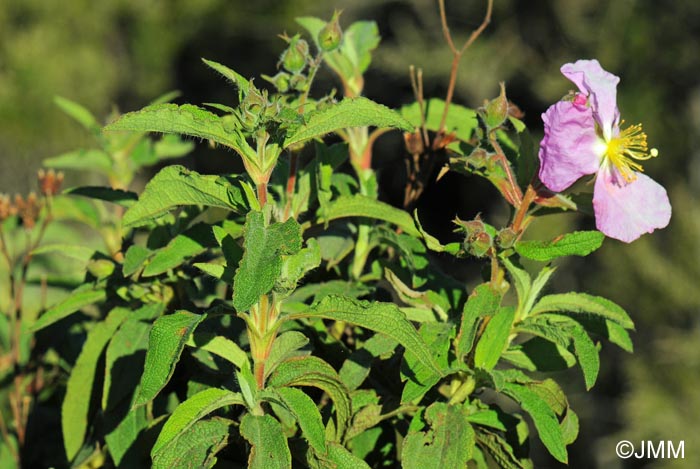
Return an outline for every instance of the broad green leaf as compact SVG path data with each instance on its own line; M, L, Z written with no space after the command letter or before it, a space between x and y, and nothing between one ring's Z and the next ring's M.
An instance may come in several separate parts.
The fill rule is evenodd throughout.
M202 61L208 66L220 74L227 79L245 93L249 91L250 86L250 82L246 78L234 71L228 67L216 62L202 58Z
M348 217L365 217L385 221L396 225L402 229L404 233L420 238L420 234L416 227L413 219L409 213L377 200L363 195L355 195L353 196L342 196L330 203L326 209L325 218L321 221L328 222L337 219Z
M101 150L95 149L89 149L85 150L77 150L69 152L50 158L44 159L42 163L45 167L59 169L84 170L101 173L107 175L112 172L113 161L108 154Z
M363 97L349 98L318 111L314 111L305 116L305 123L290 130L284 141L283 148L345 128L373 126L383 128L391 127L403 130L412 130L412 125L397 113L389 108Z
M205 350L226 360L233 364L239 369L246 368L250 368L247 354L234 342L226 337L207 332L200 332L196 331L191 336L186 345Z
M541 441L553 457L559 461L566 464L568 460L567 450L565 445L561 428L554 412L544 400L526 386L515 383L505 383L503 387L503 392L520 404L523 410L530 415L538 432Z
M255 150L248 144L242 134L225 127L222 118L206 110L190 104L179 105L173 104L158 104L145 107L139 111L131 112L123 115L117 120L104 127L104 131L122 131L157 132L179 134L209 140L235 150L243 159L256 160Z
M145 406L131 411L127 411L122 419L117 420L114 428L105 435L105 439L109 453L117 466L121 467L122 461L129 452L130 448L135 445L140 433L148 427L148 420ZM105 418L107 421L106 425L109 429L111 415L107 414ZM127 466L130 461L125 460L123 465ZM124 405L129 407L129 402ZM113 417L116 419L122 415Z
M49 253L53 253L60 254L84 263L88 262L95 252L95 249L85 246L80 245L58 244L44 244L33 250L30 254L33 256Z
M515 244L515 248L516 252L524 257L538 261L546 262L559 257L572 255L581 256L585 256L596 250L601 246L605 237L600 231L578 231L560 236L550 241L521 241Z
M403 469L422 469L430 467L441 468L459 468L466 467L473 454L475 442L475 433L467 419L467 412L463 407L434 402L426 411L425 418L430 427L424 432L409 433L404 440L401 460Z
M216 417L209 419L196 421L166 445L160 448L158 452L153 453L153 469L173 469L177 468L202 469L213 467L217 461L216 454L227 446L230 434L235 424L231 420Z
M137 193L117 189L113 189L108 187L92 186L84 186L71 189L65 191L66 194L79 196L110 202L127 208L132 206L138 199Z
M346 322L381 333L395 340L405 347L407 352L414 355L421 363L438 376L443 376L440 368L436 362L429 347L424 343L413 326L395 304L363 301L337 296L328 296L304 312L290 315L289 318L323 318Z
M102 397L102 410L108 410L127 398L131 399L131 395L138 384L145 354L148 344L148 337L152 325L131 318L122 324L118 331L114 334L107 348L105 356L105 368Z
M217 245L212 232L211 226L203 223L199 223L173 238L167 245L155 252L141 274L144 278L159 275L184 263L188 258L193 257L204 252L207 248L211 248Z
M361 459L351 453L343 446L334 442L329 442L327 446L328 448L327 453L323 455L324 463L319 467L323 469L335 468L350 469L370 469L369 465Z
M178 311L173 314L160 317L154 323L150 333L147 353L138 395L135 400L134 407L143 405L153 400L156 396L168 382L174 371L183 349L192 332L206 316L194 314L186 311Z
M279 364L288 359L294 357L307 356L309 352L299 350L309 344L309 339L303 333L296 331L288 331L279 335L273 343L269 354L265 364L265 377L269 376L276 368Z
M479 319L496 314L501 302L502 296L493 290L489 284L485 283L478 286L471 293L463 309L459 333L455 341L455 349L457 357L461 360L471 351L479 322Z
M491 456L499 468L506 469L532 469L532 464L525 464L514 455L512 446L499 434L494 432L488 431L482 428L476 434L476 440L481 448L484 448L487 453Z
M91 112L81 105L75 102L60 96L54 96L54 103L59 107L67 114L81 124L88 130L98 132L100 127L96 119Z
M125 227L141 226L179 206L194 205L199 205L222 208L238 212L246 212L245 196L241 188L217 176L204 175L188 170L181 166L173 165L164 168L147 184L137 203L125 213L122 222Z
M291 469L291 455L287 444L287 440L278 421L269 415L257 416L250 414L245 414L241 422L240 429L240 434L252 445L248 461L248 467L251 469Z
M87 339L70 374L66 388L66 392L61 409L64 446L67 458L70 461L76 456L82 446L88 427L90 405L97 366L105 347L116 330L129 315L129 310L117 308L109 313L105 321L96 324L88 334Z
M476 345L474 355L474 365L478 368L489 370L493 369L506 348L511 331L511 327L515 316L515 310L511 307L503 307L492 317L483 332Z
M233 304L235 309L240 312L245 312L265 294L271 291L281 272L283 263L282 255L292 255L299 251L302 246L301 227L292 217L285 222L266 226L263 212L250 212L246 220L245 231L244 254L234 278Z
M285 386L310 386L319 388L326 392L334 403L336 415L337 428L336 441L340 441L347 427L352 411L348 391L335 370L329 364L316 357L311 356L300 358L294 358L280 364L268 379L267 385L272 388L277 388Z
M454 133L459 140L464 141L469 141L478 126L477 114L474 110L452 103L451 102L445 122L445 131L449 133ZM424 115L426 128L431 131L436 132L440 129L440 124L443 115L445 104L444 100L437 98L432 98L424 102ZM400 110L401 115L405 118L416 128L420 128L422 122L420 109L420 105L416 102L402 107Z
M223 407L233 405L244 405L243 399L240 393L236 393L226 390L214 388L210 388L196 394L185 401L178 405L165 423L151 451L152 456L158 453L161 448L165 447L168 443L182 434L197 421L202 419L209 414Z
M569 292L570 293L548 295L541 298L535 305L531 311L532 316L539 314L550 312L562 312L574 314L591 315L595 315L614 322L627 329L634 329L634 325L631 319L625 311L620 306L609 300L604 298L583 293Z
M436 375L431 369L418 362L414 355L408 354L404 359L404 364L401 371L402 379L407 379L401 398L401 402L414 402L424 396L440 379L440 375ZM430 349L436 362L441 369L447 369L449 348L455 331L453 325L449 323L434 322L422 324L419 331L420 336Z
M128 248L124 257L122 272L125 277L131 276L133 274L141 267L152 253L151 249L138 245L133 245Z
M190 141L186 141L175 135L167 134L153 144L153 160L135 161L135 155L132 153L132 160L139 165L151 165L155 164L159 161L166 159L177 158L184 156L193 150L195 145Z
M299 389L288 387L283 387L272 390L273 395L276 395L297 420L303 436L307 439L311 447L316 451L320 453L326 453L325 434L325 429L321 415L315 403L309 396Z
M318 267L321 262L321 251L318 242L313 238L307 239L307 246L296 253L286 257L283 260L282 266L276 289L280 289L284 291L293 291L301 279L310 271Z
M369 374L371 366L375 359L380 356L391 353L395 350L398 344L394 339L382 334L375 334L370 338L359 348L352 353L344 362L339 372L341 379L351 391L356 389L362 384Z
M35 332L44 328L78 311L83 307L106 300L106 293L103 288L93 285L84 285L75 290L66 298L50 308L44 313L39 318L31 327L30 331Z

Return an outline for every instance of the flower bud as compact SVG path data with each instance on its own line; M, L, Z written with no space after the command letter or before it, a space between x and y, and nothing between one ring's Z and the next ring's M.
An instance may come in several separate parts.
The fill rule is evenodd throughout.
M500 82L500 95L487 103L484 109L484 122L489 130L494 129L503 124L508 116L509 103L506 97L504 82Z
M63 181L64 176L62 172L56 173L52 168L48 172L41 169L38 170L38 180L41 193L45 196L52 196L57 194Z
M469 236L465 239L464 246L465 250L476 257L483 257L487 255L493 244L493 238L486 232L481 232L473 236Z
M2 222L8 218L13 215L14 209L12 204L8 195L4 194L0 194L0 222Z
M23 225L25 229L30 230L34 227L39 216L41 205L35 193L31 192L25 200L21 195L17 194L15 197L15 206L17 214L20 216Z
M281 61L284 69L292 73L300 73L305 67L307 62L307 58L309 50L308 43L297 35L290 39L289 40L289 47L282 53Z
M298 74L294 74L291 78L289 83L291 88L297 91L305 91L307 84L307 79L304 75Z
M100 280L108 277L114 272L115 268L115 264L111 260L105 259L91 259L87 265L87 270L96 278Z
M275 76L271 77L266 75L262 75L263 79L264 79L274 85L277 89L279 93L284 93L288 91L290 87L290 74L283 72L278 72Z
M332 19L322 28L318 35L318 42L320 47L323 51L328 52L335 50L340 44L342 39L343 33L339 23L339 17L341 13L340 11L336 10L333 15Z
M496 242L501 248L508 249L512 247L515 243L519 234L510 227L506 227L499 232L496 238Z
M418 154L422 154L425 150L425 148L420 130L416 130L415 132L404 132L404 138L405 146L409 154L414 155Z

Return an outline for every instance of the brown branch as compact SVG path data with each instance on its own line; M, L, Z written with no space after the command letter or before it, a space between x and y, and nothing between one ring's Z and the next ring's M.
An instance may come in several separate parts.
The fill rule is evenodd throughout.
M449 29L445 7L445 0L438 0L443 34L448 45L453 55L450 77L445 101L445 105L439 128L437 133L443 133L445 129L446 120L449 108L453 97L456 81L459 63L463 54L483 32L490 22L493 9L493 0L488 0L487 10L483 20L479 27L475 29L459 50L455 47L453 39Z

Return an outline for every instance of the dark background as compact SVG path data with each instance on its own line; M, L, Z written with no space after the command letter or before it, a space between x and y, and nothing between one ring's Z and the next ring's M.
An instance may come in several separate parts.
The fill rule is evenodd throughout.
M587 394L577 369L560 377L581 419L581 434L571 449L571 467L700 467L700 329L697 322L700 311L700 155L695 146L700 142L700 2L689 1L579 0L535 1L497 0L491 25L465 55L460 67L455 102L475 108L498 93L498 81L506 81L508 96L526 112L525 121L535 136L542 136L540 114L574 86L559 74L561 64L583 58L597 58L606 69L621 77L618 105L627 124L642 122L650 143L661 155L644 166L647 173L668 188L674 211L670 226L629 246L610 239L591 258L561 262L551 290L580 290L608 297L623 306L636 321L635 355L629 355L603 343L601 377L595 388ZM65 0L5 0L0 3L0 193L26 192L35 187L35 175L42 159L90 144L89 136L51 103L55 94L80 102L104 120L115 105L122 111L136 110L167 90L178 89L184 94L179 102L232 102L234 90L199 61L201 56L226 64L245 76L272 75L284 44L276 34L301 32L293 17L312 15L328 19L334 8L343 9L342 25L358 19L376 20L383 38L366 78L365 96L393 107L413 101L407 69L412 64L424 70L426 97L444 97L451 56L443 40L435 0L392 1L374 0L335 1L285 0L228 1L224 0ZM429 188L418 207L428 229L447 240L455 214L468 219L480 211L497 222L506 212L503 205L490 203L494 192L480 180L451 174ZM398 204L403 191L403 155L398 134L390 134L379 140L374 163L383 185L382 199ZM659 460L653 463L617 460L613 446L619 440L685 440L685 461ZM457 43L481 22L486 1L447 1L449 21ZM184 163L202 172L234 171L239 167L235 157L200 146ZM532 236L552 236L570 228L592 226L592 219L579 215L547 217L532 226ZM534 457L537 468L557 465L539 451ZM338 86L326 72L320 75L319 90ZM68 185L86 181L85 176L69 174Z

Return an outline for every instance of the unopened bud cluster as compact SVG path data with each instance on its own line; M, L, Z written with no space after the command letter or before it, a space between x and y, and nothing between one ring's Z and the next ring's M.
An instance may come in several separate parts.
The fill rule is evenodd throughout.
M478 215L474 220L464 221L458 219L454 221L466 235L463 243L463 247L466 252L476 257L480 258L488 255L493 246L493 237L487 226Z
M35 227L45 200L39 198L35 192L31 192L25 197L17 193L13 200L8 194L0 194L0 222L4 221L10 217L17 216L21 219L22 225L25 229L30 230ZM46 171L42 169L38 171L38 183L41 194L45 197L52 197L58 193L62 184L64 176L62 172L57 173L53 170Z

